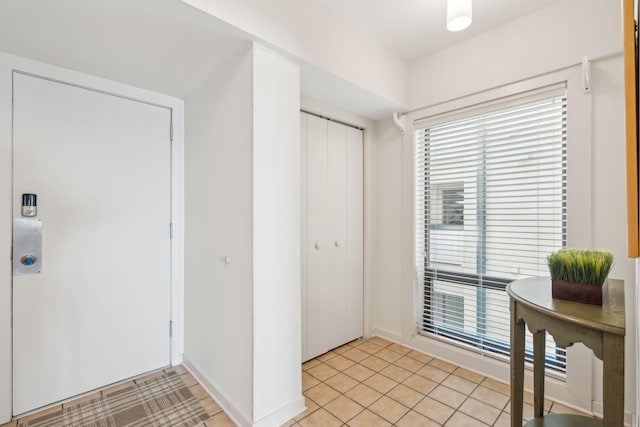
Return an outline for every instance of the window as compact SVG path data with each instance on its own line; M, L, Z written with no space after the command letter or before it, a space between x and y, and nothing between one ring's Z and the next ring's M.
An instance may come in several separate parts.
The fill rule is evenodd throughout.
M504 289L511 280L529 276L548 276L546 254L566 246L566 92L563 85L524 94L492 103L416 122L416 268L422 300L418 329L423 334L452 341L489 355L504 357L509 355L509 301ZM565 367L565 353L548 337L546 358L547 366L563 374Z
M432 215L430 219L430 226L433 228L439 227L446 228L461 228L464 224L464 182L453 183L435 184L433 187L433 196L430 201Z
M440 292L434 292L433 295L435 304L434 305L435 317L441 320L443 324L457 328L464 328L464 296Z

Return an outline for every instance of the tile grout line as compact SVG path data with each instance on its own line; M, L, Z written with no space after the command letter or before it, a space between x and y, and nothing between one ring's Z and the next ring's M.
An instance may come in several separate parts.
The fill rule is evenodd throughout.
M347 424L365 410L372 412L369 408L381 399L385 397L406 409L405 413L393 424L397 423L413 411L421 415L415 408L427 396L454 411L447 419L445 423L457 413L467 416L484 424L482 420L461 410L462 406L471 399L476 402L498 412L492 425L496 424L504 414L508 414L506 409L510 402L510 396L497 388L491 386L488 382L491 378L476 373L425 354L430 359L425 362L423 357L417 358L412 357L415 351L405 347L398 352L393 343L382 346L366 340L357 340L355 345L349 343L334 349L317 359L317 363L303 367L303 372L319 382L308 387L305 392L322 383L338 394L322 406L313 401L319 407L296 422L300 422L321 408L333 416L334 414L324 407L342 396L354 402L354 400L346 394L359 385L371 388L380 395L366 406L355 400L362 409L346 421ZM443 401L432 398L432 391L441 386L461 394L464 398L459 405L453 407ZM422 399L409 405L395 398L390 393L400 385L422 395ZM429 392L425 393L405 384L408 379L416 375L436 384ZM383 393L377 388L373 388L365 382L377 374L395 383ZM479 396L472 396L481 386L488 392L502 396L506 401L502 405L497 406ZM468 392L461 392L444 383L452 376L474 385ZM338 375L343 375L355 383L347 388L336 389L327 382ZM335 372L323 380L313 375L310 370L322 363ZM425 376L418 372L428 366L447 374L439 380L429 376ZM361 380L346 371L355 366L366 369L372 373L366 377L360 376ZM364 362L372 357L384 362L385 366L377 368ZM403 366L396 363L405 357L420 365L412 367ZM390 367L405 371L402 379L398 380L389 371ZM345 367L342 361L334 366L329 362L339 357L348 361L349 365ZM385 349L395 353L390 359L381 357L380 352ZM367 342L380 346L378 349L363 349ZM478 376L474 379L470 378L457 370L464 370ZM344 354L354 349L364 354L350 354L344 357ZM547 414L552 412L555 402L551 401ZM443 369L442 363L448 364L447 369ZM500 384L505 384L497 380L493 380ZM385 417L380 417L388 421Z
M406 412L394 423L383 417L382 418L394 425L412 411L426 397L430 397L431 393L439 386L441 386L459 393L458 391L451 388L448 384L443 384L452 376L473 384L473 388L470 389L468 393L460 393L464 396L464 400L454 408L445 403L435 399L438 402L450 408L454 411L447 419L444 424L457 412L470 416L464 412L459 410L470 398L492 409L499 411L496 418L492 424L495 424L503 413L508 403L508 401L500 407L496 407L489 403L471 396L488 378L477 374L480 378L476 381L470 380L461 375L455 373L461 367L454 367L449 371L442 371L448 374L439 381L435 381L431 378L425 377L418 373L422 369L426 366L430 366L435 369L440 369L440 367L431 363L434 360L440 360L433 358L427 362L414 358L410 356L411 350L404 352L397 352L393 349L389 349L392 343L372 353L366 350L359 349L358 346L353 347L368 354L366 357L359 357L359 360L351 359L347 356L342 355L350 350L344 346L339 347L340 351L331 350L331 357L324 357L322 360L318 359L319 363L323 363L337 372L323 380L316 377L308 371L319 364L315 365L302 370L319 382L318 384L309 387L308 390L321 383L338 393L336 397L327 402L323 405L318 405L318 409L323 408L335 400L342 396L353 401L354 400L345 394L359 385L368 386L365 381L377 374L396 383L389 389L383 393L376 389L373 389L382 395L373 401L366 407L358 402L357 403L363 408L346 421L347 424L366 409L368 409L384 396L406 409ZM397 385L402 385L417 393L421 394L423 398L409 406L405 403L401 402L388 394L399 386ZM404 381L415 375L419 376L433 382L437 385L427 393L421 392L405 385ZM344 375L357 382L356 384L342 391L336 389L326 382L340 374ZM352 377L344 371L356 365L359 365L374 372L362 380ZM382 360L386 363L386 366L376 370L361 363L372 356ZM353 363L350 366L340 369L327 363L340 355ZM399 381L398 381L387 373L382 371L386 370L392 366L405 371L409 374ZM408 369L402 366L396 364L396 361L407 357L421 364L421 366L413 369ZM381 359L377 354L383 349L388 349L395 352L399 356L390 361L385 359ZM485 386L482 386L493 393L504 394ZM484 421L478 419L473 416L470 417L484 424ZM299 422L314 412L297 421ZM414 411L420 414L420 412ZM340 419L339 421L344 422Z
M429 365L431 361L436 358L432 358L429 362L425 363L413 358L412 359L422 364L422 366L414 371L409 370L395 364L395 362L405 357L411 357L407 355L412 352L409 350L403 353L397 352L393 349L389 349L389 351L393 351L400 356L392 361L387 360L382 358L388 365L378 370L371 369L365 366L367 368L374 372L373 374L358 383L366 386L368 385L363 383L377 373L387 378L396 383L392 388L388 390L384 393L377 399L372 402L366 407L350 418L347 422L355 418L358 414L367 409L373 405L383 397L386 397L396 403L407 409L407 410L395 423L386 418L382 417L380 418L387 420L393 425L399 421L403 418L419 404L424 398L419 400L411 406L408 406L404 403L399 401L393 397L388 394L398 386L398 385L402 385L418 393L425 397L429 396L430 392L426 394L405 385L404 385L404 381L409 378L416 374L420 376L417 372L425 366ZM475 383L462 377L455 375L455 371L459 368L456 368L451 371L439 382L434 381L429 378L425 378L431 381L438 385L451 389L451 388L443 384L446 379L453 375L455 377L469 382L475 384L473 388L469 394L462 394L466 397L457 408L453 408L445 403L440 402L454 410L451 416L455 413L470 396L471 393L478 387L480 383ZM389 376L381 372L391 366L393 366L405 370L410 373L407 377L400 381L396 381L396 379ZM377 358L376 354L383 349L390 347L391 345L382 348L374 353L370 353L364 349L364 351L368 353L368 356L363 358L358 361L351 359L354 363L363 366L361 362L373 356ZM335 390L341 394L337 397L326 403L323 407L329 404L341 396L345 396L346 398L350 398L345 393L350 390L356 387L358 385L355 385L343 393L338 390ZM344 370L348 369L347 367L341 371L330 365L329 366L337 370L337 373L332 376L327 378L323 381L316 377L313 377L324 383L331 378L332 378L340 373L349 376L349 374L344 374ZM341 354L341 353L334 352L338 354L333 356L320 361L320 362L328 365L327 362L335 358ZM435 369L439 369L439 367L431 365ZM327 386L332 388L330 384L326 384ZM486 405L485 402L480 401L481 403ZM310 375L313 376L313 374L306 372ZM378 390L375 390L379 393L382 393ZM355 377L354 380L359 381ZM347 350L342 353L345 353L349 350ZM487 377L482 377L482 380ZM435 390L436 386L431 391ZM308 414L308 416L312 414Z

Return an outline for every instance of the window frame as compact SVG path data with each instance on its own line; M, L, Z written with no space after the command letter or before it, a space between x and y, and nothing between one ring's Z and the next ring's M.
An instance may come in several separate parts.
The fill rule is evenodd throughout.
M415 231L423 237L426 249L423 255L423 269L415 274L423 274L423 300L416 318L418 333L438 339L452 340L457 345L476 348L489 357L508 358L510 346L508 339L488 336L488 290L504 291L512 279L487 274L487 257L481 256L476 259L476 273L448 270L446 262L434 257L431 236L433 230L464 230L464 221L458 226L443 224L446 210L444 192L451 189L461 191L461 196L464 200L465 180L451 179L444 181L433 178L430 139L432 128L456 126L456 122L479 123L499 117L505 117L503 113L543 108L546 115L550 99L554 108L559 99L566 103L567 89L564 83L544 87L491 102L459 111L444 113L445 122L438 116L420 120L414 126L424 131L424 135L416 136L415 144L424 144L424 153L420 163L415 162L415 168L420 168L424 176L421 180L420 194L425 193L423 210L415 209L428 217L428 221L419 221L422 228ZM437 322L440 305L436 300L438 295L444 293L437 290L437 283L468 287L468 292L475 293L475 306L471 309L475 314L475 332L447 326L445 322ZM548 369L560 377L564 377L566 366L565 353L556 346L552 338L548 335L545 361ZM477 176L477 191L470 193L471 198L484 207L488 202L485 195L487 183L494 176L483 166ZM478 254L486 252L488 227L486 215L480 215L476 221L478 231L471 236L476 237L483 248ZM486 141L467 145L481 149L477 161L484 165L488 160ZM563 190L557 196L562 198L563 212L563 223L566 219L565 175L560 184ZM529 344L525 350L525 362L533 364L533 352ZM461 157L448 161L455 165L467 162ZM566 232L558 229L561 233L562 247L566 247ZM563 155L566 155L566 137L562 141ZM566 117L566 107L556 112ZM561 142L554 137L554 147ZM509 308L508 301L504 308L506 312ZM519 116L507 116L517 120ZM464 317L466 307L461 310ZM563 163L562 168L566 172L566 167ZM436 242L442 240L435 237Z
M402 273L401 332L395 339L412 347L493 378L509 383L509 362L486 357L475 351L417 334L416 318L420 310L420 301L425 295L418 290L423 286L415 270L415 200L414 141L415 122L422 119L465 108L479 108L480 104L490 103L497 104L505 97L555 84L566 84L569 107L567 115L567 191L569 196L567 202L567 246L589 247L591 243L591 191L584 191L584 182L591 182L591 96L583 92L580 67L576 66L442 102L407 113L407 133L402 140L402 248L401 269ZM587 410L591 410L593 357L588 349L580 344L567 348L567 378L558 378L547 370L547 393L550 397ZM532 369L526 369L526 382L532 381ZM456 117L442 116L442 121L450 121Z

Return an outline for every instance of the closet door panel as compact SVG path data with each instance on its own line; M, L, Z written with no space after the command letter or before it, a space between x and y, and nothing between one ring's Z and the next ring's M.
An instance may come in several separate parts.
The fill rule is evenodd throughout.
M347 303L346 340L350 341L363 336L363 301L364 265L363 230L364 226L363 217L364 202L363 197L363 131L352 128L347 128L346 159L348 173L346 177L347 208L346 213L347 217L346 244L347 285Z
M330 349L344 344L347 340L346 327L349 309L348 304L347 261L346 250L347 218L347 189L345 184L347 180L347 126L333 122L328 122L328 148L327 199L328 246L329 278L327 285L329 299L328 310L329 340L328 344Z
M308 114L307 119L307 160L306 164L307 192L307 239L306 243L307 267L307 360L324 353L330 349L328 339L327 308L330 304L327 286L329 279L329 272L327 266L327 256L330 250L326 218L327 213L327 121Z
M307 258L307 195L307 115L301 112L300 117L300 149L301 175L300 177L301 197L300 222L301 226L301 313L301 353L303 362L307 360L308 348L307 342L308 338L307 329L307 300L308 302Z

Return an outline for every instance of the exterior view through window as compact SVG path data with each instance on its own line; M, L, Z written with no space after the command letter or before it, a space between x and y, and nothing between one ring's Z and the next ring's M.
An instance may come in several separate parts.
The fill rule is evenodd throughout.
M501 358L509 356L510 326L509 299L505 291L506 285L515 279L531 276L549 276L545 256L565 246L566 234L566 132L567 106L566 91L563 85L460 111L416 122L415 159L416 274L421 305L418 330L422 334L456 343L479 352ZM546 359L547 367L563 375L566 367L565 351L555 346L552 338L547 334ZM527 358L532 361L532 340L528 334Z

